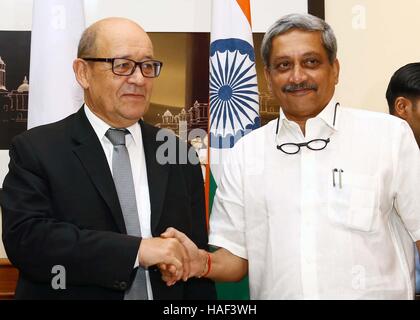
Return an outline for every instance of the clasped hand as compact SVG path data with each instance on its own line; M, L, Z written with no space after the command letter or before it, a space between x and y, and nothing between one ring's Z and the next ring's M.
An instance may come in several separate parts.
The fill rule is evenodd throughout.
M189 239L185 234L179 231L174 228L170 227L161 235L161 238L166 239L172 239L178 241L183 248L181 251L182 252L182 256L178 258L180 263L173 264L167 263L160 263L157 265L161 272L163 281L165 281L168 286L171 286L181 279L185 281L192 277L200 277L206 272L207 264L207 252L197 247L194 242Z

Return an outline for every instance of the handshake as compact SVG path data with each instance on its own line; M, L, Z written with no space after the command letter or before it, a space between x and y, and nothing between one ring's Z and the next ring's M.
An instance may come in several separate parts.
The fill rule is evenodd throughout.
M201 277L206 276L210 273L211 263L210 253L197 247L194 242L189 239L185 234L173 228L169 227L160 237L156 237L142 240L139 251L139 262L141 266L148 267L156 264L162 275L162 280L170 287L180 280L186 281L192 277Z

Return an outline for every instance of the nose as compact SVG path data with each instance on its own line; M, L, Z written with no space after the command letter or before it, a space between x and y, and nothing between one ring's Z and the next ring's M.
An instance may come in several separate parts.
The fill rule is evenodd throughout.
M138 85L140 86L144 84L145 80L145 78L142 73L139 65L136 65L136 67L133 74L128 77L128 82L134 84Z
M291 72L289 81L292 83L298 84L303 82L307 80L308 78L308 77L303 67L298 64L295 64Z

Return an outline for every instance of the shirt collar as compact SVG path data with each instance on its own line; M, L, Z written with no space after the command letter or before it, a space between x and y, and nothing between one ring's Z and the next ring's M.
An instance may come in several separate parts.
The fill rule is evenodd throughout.
M333 98L327 105L316 117L317 117L323 120L330 128L335 130L336 132L337 130L337 115L339 112L339 105ZM337 111L336 109L337 106Z
M104 137L108 129L112 128L112 127L92 112L86 103L85 102L84 109L85 113L94 130L96 134L100 140ZM136 145L139 146L141 145L141 131L139 123L138 122L126 128L130 133Z
M319 118L323 120L330 128L336 131L338 131L337 127L338 121L337 121L339 110L339 103L338 103L333 99L331 99L329 103L327 105L315 118ZM282 109L280 107L279 122L278 127L275 132L280 132L280 130L284 122L291 122L291 121L287 119ZM337 105L337 111L335 111L336 107ZM335 124L334 122L335 119Z
M129 127L126 128L130 133L133 138L134 141L136 146L141 146L142 140L141 140L142 138L140 124L137 122L135 123Z

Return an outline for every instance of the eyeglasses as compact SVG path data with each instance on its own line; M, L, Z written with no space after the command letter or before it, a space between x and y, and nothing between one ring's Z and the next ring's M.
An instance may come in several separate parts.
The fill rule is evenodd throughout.
M323 150L327 145L330 141L330 138L326 139L316 139L303 143L286 143L277 146L277 149L287 154L297 154L300 150L301 147L307 147L308 149L316 151Z
M147 60L139 62L135 61L131 59L123 58L93 58L87 57L89 58L81 58L86 61L101 62L107 62L112 64L112 71L115 75L124 76L128 76L132 75L135 71L136 67L139 66L141 72L144 77L149 78L154 78L159 76L163 63L157 60Z
M330 142L330 138L326 138L328 139L314 139L307 142L301 143L286 143L279 145L277 145L277 149L280 150L285 153L290 155L296 154L300 151L301 147L306 147L311 150L318 151L325 149L329 142ZM337 107L339 106L339 103L336 103L334 109L333 126L335 129ZM276 140L278 136L278 135L280 119L280 116L277 120L276 135Z

